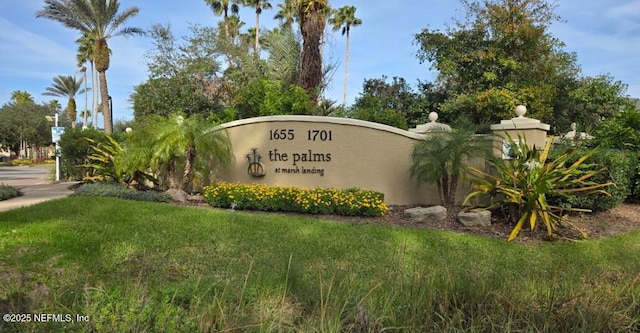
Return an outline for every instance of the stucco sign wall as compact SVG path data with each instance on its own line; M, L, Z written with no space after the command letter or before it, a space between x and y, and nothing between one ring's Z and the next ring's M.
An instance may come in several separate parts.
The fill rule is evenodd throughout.
M233 153L233 160L230 168L222 174L222 179L229 182L256 183L304 187L309 188L320 187L341 189L355 187L383 192L387 204L439 204L437 190L432 186L417 186L415 181L409 176L410 156L414 144L422 135L375 123L351 119L328 117L306 116L269 116L241 120L223 124L229 136Z

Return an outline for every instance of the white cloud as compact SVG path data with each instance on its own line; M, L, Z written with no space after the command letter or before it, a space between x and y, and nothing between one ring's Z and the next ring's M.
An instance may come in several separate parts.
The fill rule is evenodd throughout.
M34 62L35 66L50 65L67 65L71 60L75 59L75 51L69 48L63 46L50 39L37 34L33 33L15 25L4 18L0 17L0 31L3 31L0 35L0 62L5 63L16 61L23 63Z

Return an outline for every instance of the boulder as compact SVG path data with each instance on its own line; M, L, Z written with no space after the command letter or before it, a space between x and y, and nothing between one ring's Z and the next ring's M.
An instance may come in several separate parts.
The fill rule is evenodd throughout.
M447 211L445 207L441 206L433 206L431 207L419 207L407 209L404 212L404 216L408 218L413 222L435 223L443 221L447 215Z
M165 192L167 193L171 196L173 201L183 203L187 202L187 193L184 191L177 189L170 189Z
M478 226L487 227L491 225L491 213L489 210L481 209L470 209L472 210L459 212L457 216L458 221L465 226L469 227Z

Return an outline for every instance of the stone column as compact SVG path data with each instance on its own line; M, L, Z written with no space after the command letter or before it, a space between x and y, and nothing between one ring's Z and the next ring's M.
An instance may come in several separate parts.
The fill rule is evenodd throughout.
M544 124L539 120L525 117L526 111L526 106L520 105L515 108L516 117L508 120L503 120L498 124L491 125L491 129L494 137L494 155L509 158L503 154L509 149L507 137L509 136L516 142L519 136L525 140L526 144L530 147L534 147L541 149L545 145L547 137L547 133L550 128L550 124Z

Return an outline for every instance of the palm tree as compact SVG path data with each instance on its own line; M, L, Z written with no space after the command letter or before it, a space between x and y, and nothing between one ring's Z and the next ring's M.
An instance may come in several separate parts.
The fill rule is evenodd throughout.
M139 10L135 5L119 13L120 3L116 0L44 0L46 7L36 13L36 17L41 17L60 22L65 26L79 31L82 35L94 40L93 50L95 65L99 75L100 89L105 133L112 133L113 129L112 116L108 101L109 97L106 74L110 64L110 55L107 41L112 37L123 36L141 35L145 33L141 28L123 26L128 20L138 14Z
M271 9L272 7L268 0L245 0L245 6L255 8L256 18L255 42L254 47L254 54L256 57L258 56L260 31L259 24L260 23L259 19L260 15L264 9Z
M205 0L206 3L211 7L213 11L216 16L223 16L223 21L225 32L225 36L228 41L230 37L228 22L227 23L230 10L232 15L238 14L239 10L239 7L236 0Z
M342 35L346 35L346 45L345 68L344 90L343 95L343 105L346 105L347 93L348 75L349 53L349 40L351 27L356 27L362 24L362 20L355 17L356 7L352 6L345 6L333 11L329 22L333 27L333 32L342 29Z
M95 75L96 74L94 66L93 47L94 41L90 37L85 34L85 35L76 40L78 47L78 52L76 56L78 64L82 71L85 85L85 112L83 116L83 127L87 126L88 106L87 108L88 91L87 87L88 81L87 79L86 68L83 63L89 62L90 66L91 81L92 89L90 89L92 94L91 110L90 114L95 117L96 94L95 83L96 82ZM95 127L96 121L92 121Z
M72 128L75 128L77 118L75 96L84 93L85 89L82 88L83 79L77 80L75 76L67 76L59 75L53 78L54 82L52 86L46 88L43 94L47 96L65 97L69 98L65 112L71 121Z
M300 0L285 0L284 3L277 4L279 10L273 18L281 22L283 28L290 30L292 30L293 23L297 21L299 10L298 8L300 4Z
M459 179L465 175L469 164L475 158L486 158L491 153L484 141L475 135L475 126L465 125L460 128L447 132L436 132L425 137L425 139L418 142L414 145L412 155L412 164L410 170L410 175L417 180L418 184L431 183L436 183L440 199L449 212L455 203L456 195Z
M323 77L322 56L320 47L320 43L323 36L326 23L326 9L329 5L327 0L301 0L298 15L303 42L301 61L300 86L306 90L310 95L315 105L318 100L318 93L322 83Z
M150 165L153 170L161 170L165 172L169 188L178 189L184 191L193 183L194 175L198 172L205 177L218 165L227 165L231 159L231 150L227 134L212 123L202 119L200 115L194 114L186 118L179 114L174 114L167 118L159 117L147 118L140 130L134 129L130 148L148 150ZM179 178L178 173L181 168L183 174Z

